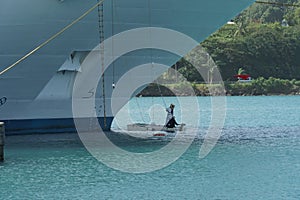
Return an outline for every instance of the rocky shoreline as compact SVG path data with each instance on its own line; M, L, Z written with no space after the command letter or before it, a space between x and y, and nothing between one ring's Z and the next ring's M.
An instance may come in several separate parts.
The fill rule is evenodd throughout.
M143 96L147 97L152 96L226 96L260 96L283 95L300 95L300 87L296 85L287 85L284 87L275 85L271 88L266 86L260 85L260 87L252 83L229 83L231 84L225 82L224 87L218 84L214 84L210 85L206 84L186 84L182 83L169 85L163 85L151 84L138 94L137 96Z

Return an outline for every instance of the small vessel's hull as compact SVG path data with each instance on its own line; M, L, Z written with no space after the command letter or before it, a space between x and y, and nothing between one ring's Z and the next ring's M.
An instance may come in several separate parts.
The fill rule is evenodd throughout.
M127 130L130 131L161 131L170 132L183 131L184 129L185 124L182 124L177 127L171 128L169 128L163 125L150 124L140 123L136 123L134 124L128 124L127 126Z

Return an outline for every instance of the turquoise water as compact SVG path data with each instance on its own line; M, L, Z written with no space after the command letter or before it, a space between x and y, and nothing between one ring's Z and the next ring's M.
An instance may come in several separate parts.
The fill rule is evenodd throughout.
M137 121L149 121L164 120L165 113L161 114L154 112L163 101L176 103L175 114L178 120L187 124L187 130L198 130L197 135L193 143L179 159L166 167L149 173L133 174L112 169L95 159L84 147L76 134L9 136L5 148L6 158L5 162L0 164L0 199L300 199L300 96L270 96L266 97L227 97L226 116L222 135L217 144L207 157L199 160L199 150L211 118L210 97L198 97L199 103L199 109L189 108L181 108L180 101L190 101L190 98L179 99L173 98L141 98L132 100L128 106L133 113L129 114ZM120 133L108 132L107 134L115 144L126 150L136 152L146 152L158 150L171 142L167 140L137 139ZM193 127L196 111L200 114L198 127ZM187 109L189 115L183 119L181 115L181 109ZM149 115L144 112L153 104L159 105L150 110Z

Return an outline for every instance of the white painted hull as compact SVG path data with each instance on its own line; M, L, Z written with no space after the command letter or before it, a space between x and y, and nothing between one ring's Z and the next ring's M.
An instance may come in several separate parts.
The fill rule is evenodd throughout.
M183 131L185 126L186 125L182 124L180 126L172 128L168 128L165 126L164 125L150 124L137 123L135 124L128 124L127 126L127 130L130 131L159 131L170 132Z

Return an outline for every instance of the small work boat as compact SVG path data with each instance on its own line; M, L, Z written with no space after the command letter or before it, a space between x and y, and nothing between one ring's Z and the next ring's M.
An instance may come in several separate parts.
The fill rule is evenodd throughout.
M184 129L185 124L181 124L176 127L172 128L169 128L164 125L151 124L141 123L135 123L133 124L128 124L127 126L127 130L130 131L161 131L170 132L183 131Z

